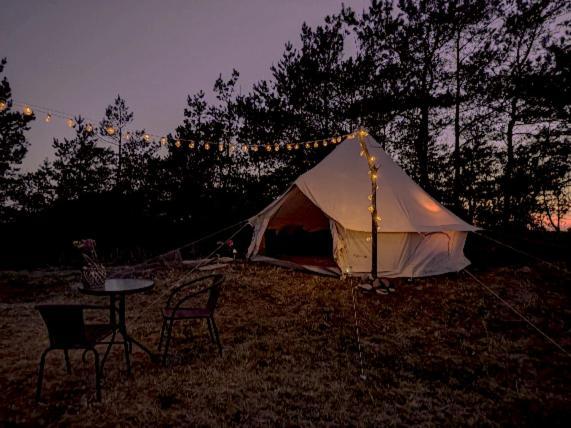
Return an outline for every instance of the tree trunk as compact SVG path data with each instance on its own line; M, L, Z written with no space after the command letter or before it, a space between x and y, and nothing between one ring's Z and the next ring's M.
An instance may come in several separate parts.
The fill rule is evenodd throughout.
M512 206L511 202L512 192L513 169L514 163L514 155L513 134L516 121L517 98L512 98L510 116L507 126L506 133L506 149L507 155L506 164L504 170L504 183L503 196L504 200L503 209L503 223L504 229L508 229L511 221L512 214Z
M419 127L419 132L416 147L418 162L419 180L422 187L427 191L430 189L430 185L428 175L428 155L429 123L429 108L426 99L428 98L423 96L423 101L421 107L421 117Z
M456 82L455 95L455 107L454 130L454 154L453 158L454 162L454 175L453 190L454 194L453 196L456 213L459 214L460 208L460 36L461 32L457 30L455 50L456 56L456 63L455 78Z

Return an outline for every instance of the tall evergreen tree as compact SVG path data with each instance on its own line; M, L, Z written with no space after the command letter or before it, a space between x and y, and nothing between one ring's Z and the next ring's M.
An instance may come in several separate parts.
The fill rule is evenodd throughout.
M93 132L89 132L83 117L76 117L75 122L75 130L76 134L73 139L54 139L53 146L55 153L55 159L53 163L54 180L56 184L56 195L59 200L74 200L86 194L100 193L111 188L110 178L112 173L113 157L113 151L107 147L101 147L97 146L98 138Z
M0 217L1 221L5 221L10 217L13 210L11 206L10 195L13 193L18 182L18 174L20 166L27 152L29 144L26 138L25 132L29 129L29 123L35 119L34 115L25 115L13 109L13 105L11 87L5 75L0 82ZM3 75L7 62L5 57L0 62L0 76Z
M100 123L100 127L99 131L101 136L105 138L114 141L118 148L117 156L116 177L116 185L120 188L124 187L123 178L123 151L124 137L130 138L125 128L133 121L133 114L130 110L125 101L119 94L113 103L106 108L105 116Z

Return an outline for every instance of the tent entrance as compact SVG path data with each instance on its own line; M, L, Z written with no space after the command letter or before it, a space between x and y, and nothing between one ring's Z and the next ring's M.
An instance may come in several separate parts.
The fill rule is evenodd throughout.
M332 252L333 246L329 218L304 195L295 185L287 195L284 201L269 221L260 249L260 255L293 262L297 264L330 267L336 267Z

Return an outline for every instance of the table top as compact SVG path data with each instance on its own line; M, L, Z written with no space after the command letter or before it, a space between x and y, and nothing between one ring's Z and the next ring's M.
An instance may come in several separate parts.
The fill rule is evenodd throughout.
M127 278L110 278L106 279L104 287L97 289L88 289L81 283L79 287L80 292L87 294L98 295L125 294L139 293L150 289L154 286L154 282L151 280Z

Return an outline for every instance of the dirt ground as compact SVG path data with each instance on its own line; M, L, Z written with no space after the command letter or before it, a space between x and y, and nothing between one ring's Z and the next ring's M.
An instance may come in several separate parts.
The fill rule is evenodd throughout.
M4 425L160 426L185 425L217 426L238 425L417 425L428 426L451 425L567 425L571 419L571 360L464 274L397 282L397 292L387 296L355 292L365 380L361 376L350 281L315 276L270 266L238 263L226 269L226 278L217 318L225 353L220 358L204 324L176 323L171 356L167 368L151 362L140 350L133 350L133 375L127 378L120 348L116 347L105 367L102 402L96 403L92 359L83 364L80 351L71 354L73 374L65 373L63 356L55 352L48 357L42 404L34 403L37 363L47 341L45 328L33 305L42 302L77 302L106 303L100 298L81 295L76 288L79 272L0 272L0 423ZM569 289L564 277L531 266L473 272L567 349L571 351L571 306ZM134 336L155 349L160 331L160 309L168 289L187 273L184 269L165 269L146 274L157 281L153 291L127 297L127 324Z

